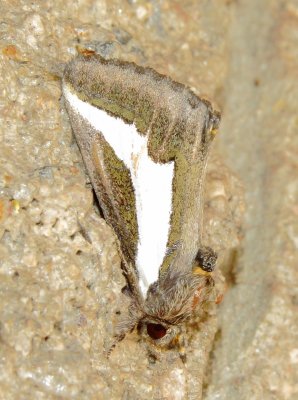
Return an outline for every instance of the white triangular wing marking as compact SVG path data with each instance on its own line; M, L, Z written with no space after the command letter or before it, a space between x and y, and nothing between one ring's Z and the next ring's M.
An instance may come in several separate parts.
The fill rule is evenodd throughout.
M157 280L160 266L166 253L172 205L172 184L174 172L174 162L163 164L153 162L148 154L147 142L149 138L139 135L134 124L127 124L121 118L113 117L103 110L97 108L79 99L77 95L71 92L68 87L64 85L64 95L72 109L84 119L88 121L91 126L102 133L105 139L114 150L118 158L122 160L131 173L132 182L135 190L138 228L139 237L136 264L140 277L140 285L142 292L146 295L149 285Z

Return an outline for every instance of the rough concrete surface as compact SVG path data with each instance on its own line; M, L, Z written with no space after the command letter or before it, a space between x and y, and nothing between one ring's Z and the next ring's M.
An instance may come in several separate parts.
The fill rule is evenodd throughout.
M210 400L275 399L293 400L298 398L297 188L298 74L298 2L294 0L241 0L137 1L103 0L61 1L2 1L0 5L1 17L0 55L1 59L0 90L1 135L0 158L0 399L206 399ZM95 50L107 57L118 57L152 67L193 88L198 94L214 101L223 112L221 128L209 165L205 201L205 241L219 252L219 265L226 279L226 292L221 306L210 308L209 316L197 326L189 328L189 342L186 365L174 354L167 354L154 364L150 363L144 348L134 332L119 344L107 360L104 353L111 343L115 324L127 307L127 301L120 291L124 284L115 235L100 216L61 98L60 79L64 64L74 56L79 48Z

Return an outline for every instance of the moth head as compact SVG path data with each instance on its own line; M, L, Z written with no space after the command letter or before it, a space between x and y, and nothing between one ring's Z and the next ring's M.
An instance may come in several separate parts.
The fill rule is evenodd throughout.
M212 272L215 268L217 259L217 255L214 251L214 250L209 247L205 246L207 247L201 247L198 252L195 259L195 267L199 267L203 272L204 270L207 274L208 273Z
M146 317L140 321L138 325L138 330L141 337L155 346L160 347L173 347L176 343L180 334L181 334L182 330L181 326L177 325L171 325L164 321L160 321L156 319L148 317Z

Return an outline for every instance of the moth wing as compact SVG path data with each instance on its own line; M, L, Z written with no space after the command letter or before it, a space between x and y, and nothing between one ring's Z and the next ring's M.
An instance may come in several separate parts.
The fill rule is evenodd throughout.
M202 198L204 178L209 146L219 122L219 114L213 111L211 105L198 97L186 87L150 69L137 66L135 64L112 60L107 61L97 56L79 57L67 66L64 79L66 90L69 84L79 102L73 101L65 90L65 97L72 125L94 188L107 221L114 229L119 237L122 251L126 261L136 266L141 280L144 284L144 294L152 282L173 270L190 272L193 261L201 244L202 228ZM118 129L120 120L124 133Z
M135 208L135 196L130 174L123 161L119 160L112 148L105 140L100 132L90 125L86 119L81 117L68 101L67 106L70 117L73 130L94 189L105 218L109 225L113 227L119 239L122 252L127 262L134 265L136 256L137 244L137 220Z

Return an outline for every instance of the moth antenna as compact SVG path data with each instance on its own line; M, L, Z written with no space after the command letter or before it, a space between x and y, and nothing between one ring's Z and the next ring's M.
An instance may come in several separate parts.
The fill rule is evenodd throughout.
M179 348L179 356L181 360L184 363L182 364L186 364L187 360L186 352L185 347L186 346L183 346Z
M106 357L108 360L112 352L118 343L122 341L125 338L126 334L127 333L123 333L123 334L115 336L114 339L113 343L112 344L109 348L105 353L106 353Z
M178 351L179 355L180 358L184 365L187 362L186 349L188 346L188 341L186 337L186 333L185 326L183 330L176 338L176 347Z
M131 333L134 329L137 323L137 320L131 316L128 316L127 318L122 321L117 325L116 330L118 329L119 331L120 332L115 335L114 336L114 340L110 347L109 348L106 353L106 357L109 358L116 345L124 339L127 333Z

